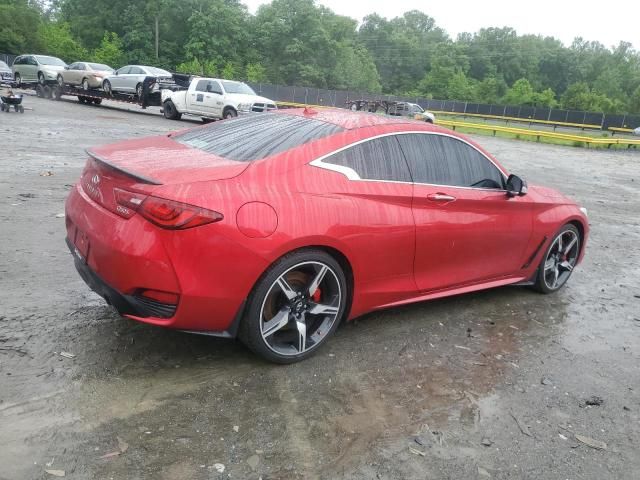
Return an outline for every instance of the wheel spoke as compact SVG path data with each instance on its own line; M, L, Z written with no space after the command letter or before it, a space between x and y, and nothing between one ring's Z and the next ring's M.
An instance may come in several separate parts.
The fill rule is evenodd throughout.
M561 267L570 272L572 271L574 267L573 266L569 261L564 261L559 264L559 267Z
M283 292L289 301L295 298L297 294L293 289L288 283L285 278L281 276L282 277L278 278L277 283L280 288Z
M338 312L338 307L330 306L331 305L312 303L311 307L308 311L309 314L318 315L336 315Z
M312 281L309 287L308 292L309 296L313 296L316 292L325 275L328 270L327 266L321 265L320 269Z
M298 352L301 353L305 351L306 347L306 332L307 330L304 316L300 316L302 317L296 318L296 324L298 331L299 335L298 346Z
M557 284L559 276L559 270L556 265L556 267L553 271L553 282L551 288L555 288Z
M556 263L553 258L549 258L545 261L544 268L545 272L554 268Z
M563 235L561 233L558 237L558 252L562 252L563 250L563 238L562 240Z
M283 308L270 320L264 323L262 327L262 333L265 338L271 335L279 330L285 326L289 323L289 318L290 312L287 308Z
M572 240L568 243L563 252L565 254L563 255L568 255L571 250L576 243L577 241L577 236L573 236Z

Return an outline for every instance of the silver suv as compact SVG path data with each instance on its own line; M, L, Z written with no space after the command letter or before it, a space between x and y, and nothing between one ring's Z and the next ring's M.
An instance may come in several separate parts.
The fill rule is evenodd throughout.
M22 83L32 83L37 82L44 85L47 81L56 81L59 72L63 71L67 64L59 58L50 56L40 55L22 55L16 58L12 66L15 82L19 85Z

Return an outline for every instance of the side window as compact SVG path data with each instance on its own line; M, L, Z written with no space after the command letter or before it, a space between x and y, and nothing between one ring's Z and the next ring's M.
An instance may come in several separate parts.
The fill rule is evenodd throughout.
M140 75L144 74L144 72L141 68L137 67L131 67L129 73L130 74Z
M17 57L14 61L13 65L19 65L23 64L24 57Z
M196 85L196 91L202 92L206 92L207 91L207 87L209 83L209 81L207 80L199 80L197 84Z
M131 68L132 67L126 66L117 70L118 75L127 74L130 72Z
M408 163L414 182L427 184L500 189L504 188L502 175L496 166L475 149L461 140L441 135L427 134L408 134L397 136Z
M38 63L34 57L27 57L27 64L34 66L37 66L38 64Z
M411 177L405 160L397 140L394 136L388 136L367 141L339 152L323 160L326 163L348 167L355 171L363 179L395 181L411 182Z
M209 91L213 93L214 92L222 94L223 91L221 86L219 82L215 81L212 81L210 82Z

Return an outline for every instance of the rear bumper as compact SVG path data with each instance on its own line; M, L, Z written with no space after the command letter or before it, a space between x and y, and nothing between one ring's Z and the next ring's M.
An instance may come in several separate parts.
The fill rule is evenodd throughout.
M145 318L151 317L162 318L170 318L174 316L176 310L176 306L153 301L130 295L123 294L108 284L93 271L78 254L76 249L71 240L67 236L66 241L67 245L73 255L75 267L81 277L88 286L96 293L105 299L108 304L113 306L121 315Z

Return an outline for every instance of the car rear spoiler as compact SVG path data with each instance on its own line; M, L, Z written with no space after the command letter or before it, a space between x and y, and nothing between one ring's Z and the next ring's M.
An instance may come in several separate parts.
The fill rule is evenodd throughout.
M100 156L91 150L86 148L85 152L93 159L98 163L106 167L114 170L124 174L141 182L152 185L162 185L162 183L156 180L130 171L126 169L113 164L103 157Z

